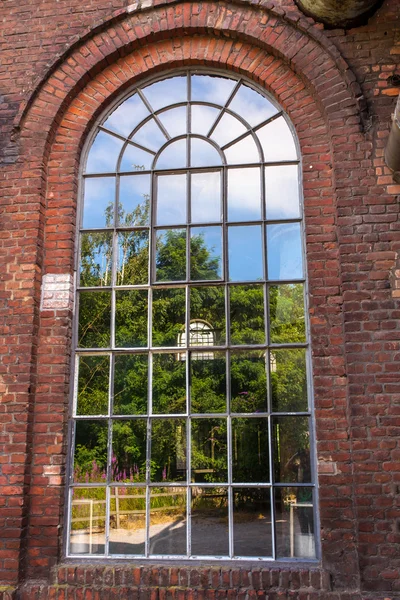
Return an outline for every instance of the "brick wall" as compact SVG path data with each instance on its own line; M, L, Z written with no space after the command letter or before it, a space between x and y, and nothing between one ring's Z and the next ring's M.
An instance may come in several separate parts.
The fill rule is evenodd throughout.
M0 397L0 585L0 596L7 598L18 585L23 598L120 597L128 586L133 597L231 598L236 597L354 599L400 596L399 511L400 462L399 379L400 337L397 273L400 242L397 187L383 163L383 151L398 90L392 76L400 72L400 18L396 0L387 0L367 25L350 31L327 31L299 13L293 2L155 2L95 1L82 4L71 0L22 3L5 0L0 8L4 34L0 44L2 63L0 67L1 189L2 230L0 234ZM117 581L117 570L86 566L86 570L62 567L62 544L71 334L73 254L78 166L82 145L97 115L123 89L151 73L184 65L206 65L243 73L273 93L292 119L302 148L316 413L322 549L321 570L256 570L250 581L237 570L213 583L211 570L183 579L163 579L162 571L149 580L150 568L133 577L128 568Z

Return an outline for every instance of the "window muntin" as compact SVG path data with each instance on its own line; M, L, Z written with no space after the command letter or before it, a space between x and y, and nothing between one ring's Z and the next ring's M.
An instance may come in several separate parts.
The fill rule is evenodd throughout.
M305 280L302 253L302 218L298 155L295 138L281 109L242 79L188 72L138 88L99 124L89 149L83 180L83 199L80 238L76 366L68 555L152 558L239 559L314 558L314 488L310 458L311 427L309 353L304 294Z

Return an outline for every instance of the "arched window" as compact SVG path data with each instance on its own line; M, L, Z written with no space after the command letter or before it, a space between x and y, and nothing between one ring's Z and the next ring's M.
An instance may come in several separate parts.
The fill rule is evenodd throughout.
M136 87L101 118L88 142L83 162L79 243L74 393L67 554L152 559L244 559L315 558L313 505L315 493L310 456L311 412L308 333L305 305L300 160L296 139L286 115L269 96L242 78L200 71L185 71Z

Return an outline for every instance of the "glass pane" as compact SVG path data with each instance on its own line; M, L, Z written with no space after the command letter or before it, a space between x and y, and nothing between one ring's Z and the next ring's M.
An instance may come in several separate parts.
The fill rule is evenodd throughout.
M120 226L143 226L149 224L150 190L150 175L144 173L143 175L125 176L121 176L119 180L119 203L118 222Z
M78 357L78 380L77 407L76 411L78 415L104 415L108 414L109 378L110 372L110 357L107 355L87 356L83 355Z
M115 346L128 348L145 347L148 345L147 337L148 315L148 290L130 290L128 291L116 291L116 297L115 320Z
M133 232L120 232L118 235L118 261L116 279L116 285L127 285L144 284L148 283L149 275L149 231L135 231Z
M181 76L177 76L154 83L144 88L143 92L154 111L169 105L187 101L187 78L186 74Z
M126 100L115 110L111 114L104 123L103 126L124 136L128 136L139 123L149 115L149 112L140 98L137 93Z
M232 418L232 482L237 483L245 482L264 483L270 481L269 468L269 451L268 418L253 418L249 419L241 418Z
M207 223L221 221L222 214L221 205L221 175L219 171L208 173L195 173L191 175L191 223Z
M207 135L218 116L221 110L209 106L201 105L197 105L193 104L191 107L191 132L196 134Z
M275 481L281 483L285 482L294 483L310 483L312 480L311 475L310 452L309 425L309 417L303 416L288 416L284 417L274 417L273 422Z
M192 419L191 424L192 452L191 460L192 476L192 482L200 483L211 482L227 482L227 419Z
M237 118L229 114L225 113L220 120L217 126L211 136L211 138L215 140L221 147L228 143L232 141L243 134L246 133L247 129Z
M263 262L262 241L261 226L232 226L228 228L229 278L230 281L255 281L263 279Z
M233 492L234 549L234 556L248 556L267 557L272 555L272 541L271 510L270 489L244 488L235 488Z
M173 487L175 488L155 488L151 490L150 503L150 510L149 553L152 555L186 555L186 529L187 525L186 510L186 505L187 493L185 488Z
M134 172L147 170L151 169L154 158L154 154L145 151L131 144L128 144L125 149L122 158L119 169L122 172Z
M148 375L148 357L144 354L135 354L131 355L116 355L114 366L114 385L113 408L114 414L129 415L134 415L147 413Z
M175 141L168 145L160 154L156 162L155 168L159 169L166 169L183 168L187 166L187 142L186 138Z
M212 227L191 227L190 254L190 278L193 280L214 280L222 278L222 229L218 226Z
M180 288L178 289L153 289L153 308L152 331L152 345L158 347L180 347L186 344L182 337L185 332L185 315L186 311L185 300L186 294L185 289Z
M228 498L228 493L226 488L207 488L193 487L191 490L191 554L194 556L229 556L229 551Z
M251 126L255 126L271 117L279 111L272 105L272 103L259 93L246 85L242 84L229 105L229 109L236 112L248 121Z
M186 107L176 107L178 108L171 109L158 114L159 119L169 134L171 138L187 133L187 111Z
M111 285L112 265L112 232L99 232L91 233L81 234L81 250L80 273L80 286L86 287L105 286Z
M146 521L146 498L145 489L141 488L115 487L111 489L110 504L110 521L109 548L110 554L123 555L144 555L145 551Z
M79 348L103 348L110 347L110 331L111 309L111 292L80 292L79 297L78 345Z
M222 161L221 157L217 150L213 145L206 141L202 139L196 138L191 138L191 167L207 167L217 165L221 165Z
M173 175L159 176L157 179L157 208L156 221L158 225L186 224L186 216L187 179L186 174L181 175Z
M270 332L270 338L272 343L288 343L305 342L305 318L304 297L303 284L287 284L278 286L270 286L269 291Z
M230 286L230 316L231 338L231 344L235 345L246 344L265 344L264 300L264 287L261 285Z
M228 169L228 221L248 221L261 220L261 193L260 168L248 168L244 169Z
M76 420L73 481L77 483L106 483L107 475L107 451L108 423L104 420L91 420Z
M114 223L115 182L115 177L101 177L97 178L85 178L84 182L85 188L84 197L83 220L82 228L95 228L112 227Z
M115 172L118 158L124 142L117 138L104 132L100 131L97 135L90 149L87 160L85 172L88 173L110 173Z
M268 278L274 280L295 279L299 279L303 277L302 253L300 223L291 223L287 224L276 224L267 226L267 246L268 268Z
M184 355L172 353L164 354L153 354L153 371L152 408L153 414L177 414L186 412L186 361L182 359Z
M288 165L286 166L271 166L265 168L266 202L266 211L267 219L283 219L296 218L300 216L299 196L298 165Z
M76 488L72 490L71 521L71 528L69 544L69 550L71 554L88 554L95 555L104 554L105 548L105 526L106 504L106 488Z
M296 349L278 349L270 352L270 375L272 395L272 410L275 412L304 412L308 410L307 393L306 368L306 350L302 348Z
M195 101L203 101L221 105L225 105L237 82L237 81L225 77L221 77L206 75L192 75L191 80L191 99Z
M277 558L315 558L314 520L313 511L313 493L312 488L300 487L302 488L290 487L275 489L276 540L277 552Z
M190 288L190 318L191 322L190 345L212 346L224 344L226 340L225 327L225 292L224 287L207 287L203 286ZM200 327L201 323L204 327Z
M147 429L147 423L146 419L133 419L129 420L114 420L112 431L112 451L111 480L123 483L136 482L142 482L146 480L146 451Z
M151 481L156 482L164 482L185 481L187 472L186 447L186 419L152 419L151 458Z
M242 351L231 353L231 412L246 413L267 412L267 390L265 356L265 351Z
M165 229L163 230L158 230L156 234L156 281L160 282L171 281L179 281L186 280L186 229Z
M190 375L191 387L191 413L213 413L226 412L226 360L225 353L219 352L210 353L192 352L190 360L191 371Z
M241 164L258 163L262 160L260 154L252 135L250 133L248 136L224 150L227 164Z
M297 160L297 152L292 132L291 132L287 123L283 116L281 116L258 130L256 134L260 140L264 155L264 160L274 162L286 160Z
M152 118L144 124L140 128L131 139L134 142L146 148L154 151L158 151L167 141L166 137L154 119Z

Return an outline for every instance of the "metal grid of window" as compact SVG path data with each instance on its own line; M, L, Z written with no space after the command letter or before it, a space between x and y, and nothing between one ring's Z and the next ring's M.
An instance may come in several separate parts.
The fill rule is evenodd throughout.
M187 71L138 87L101 120L90 142L82 182L81 225L79 233L75 373L67 555L181 559L315 559L313 467L309 349L305 300L301 193L297 144L287 118L271 99L244 80L200 71Z

